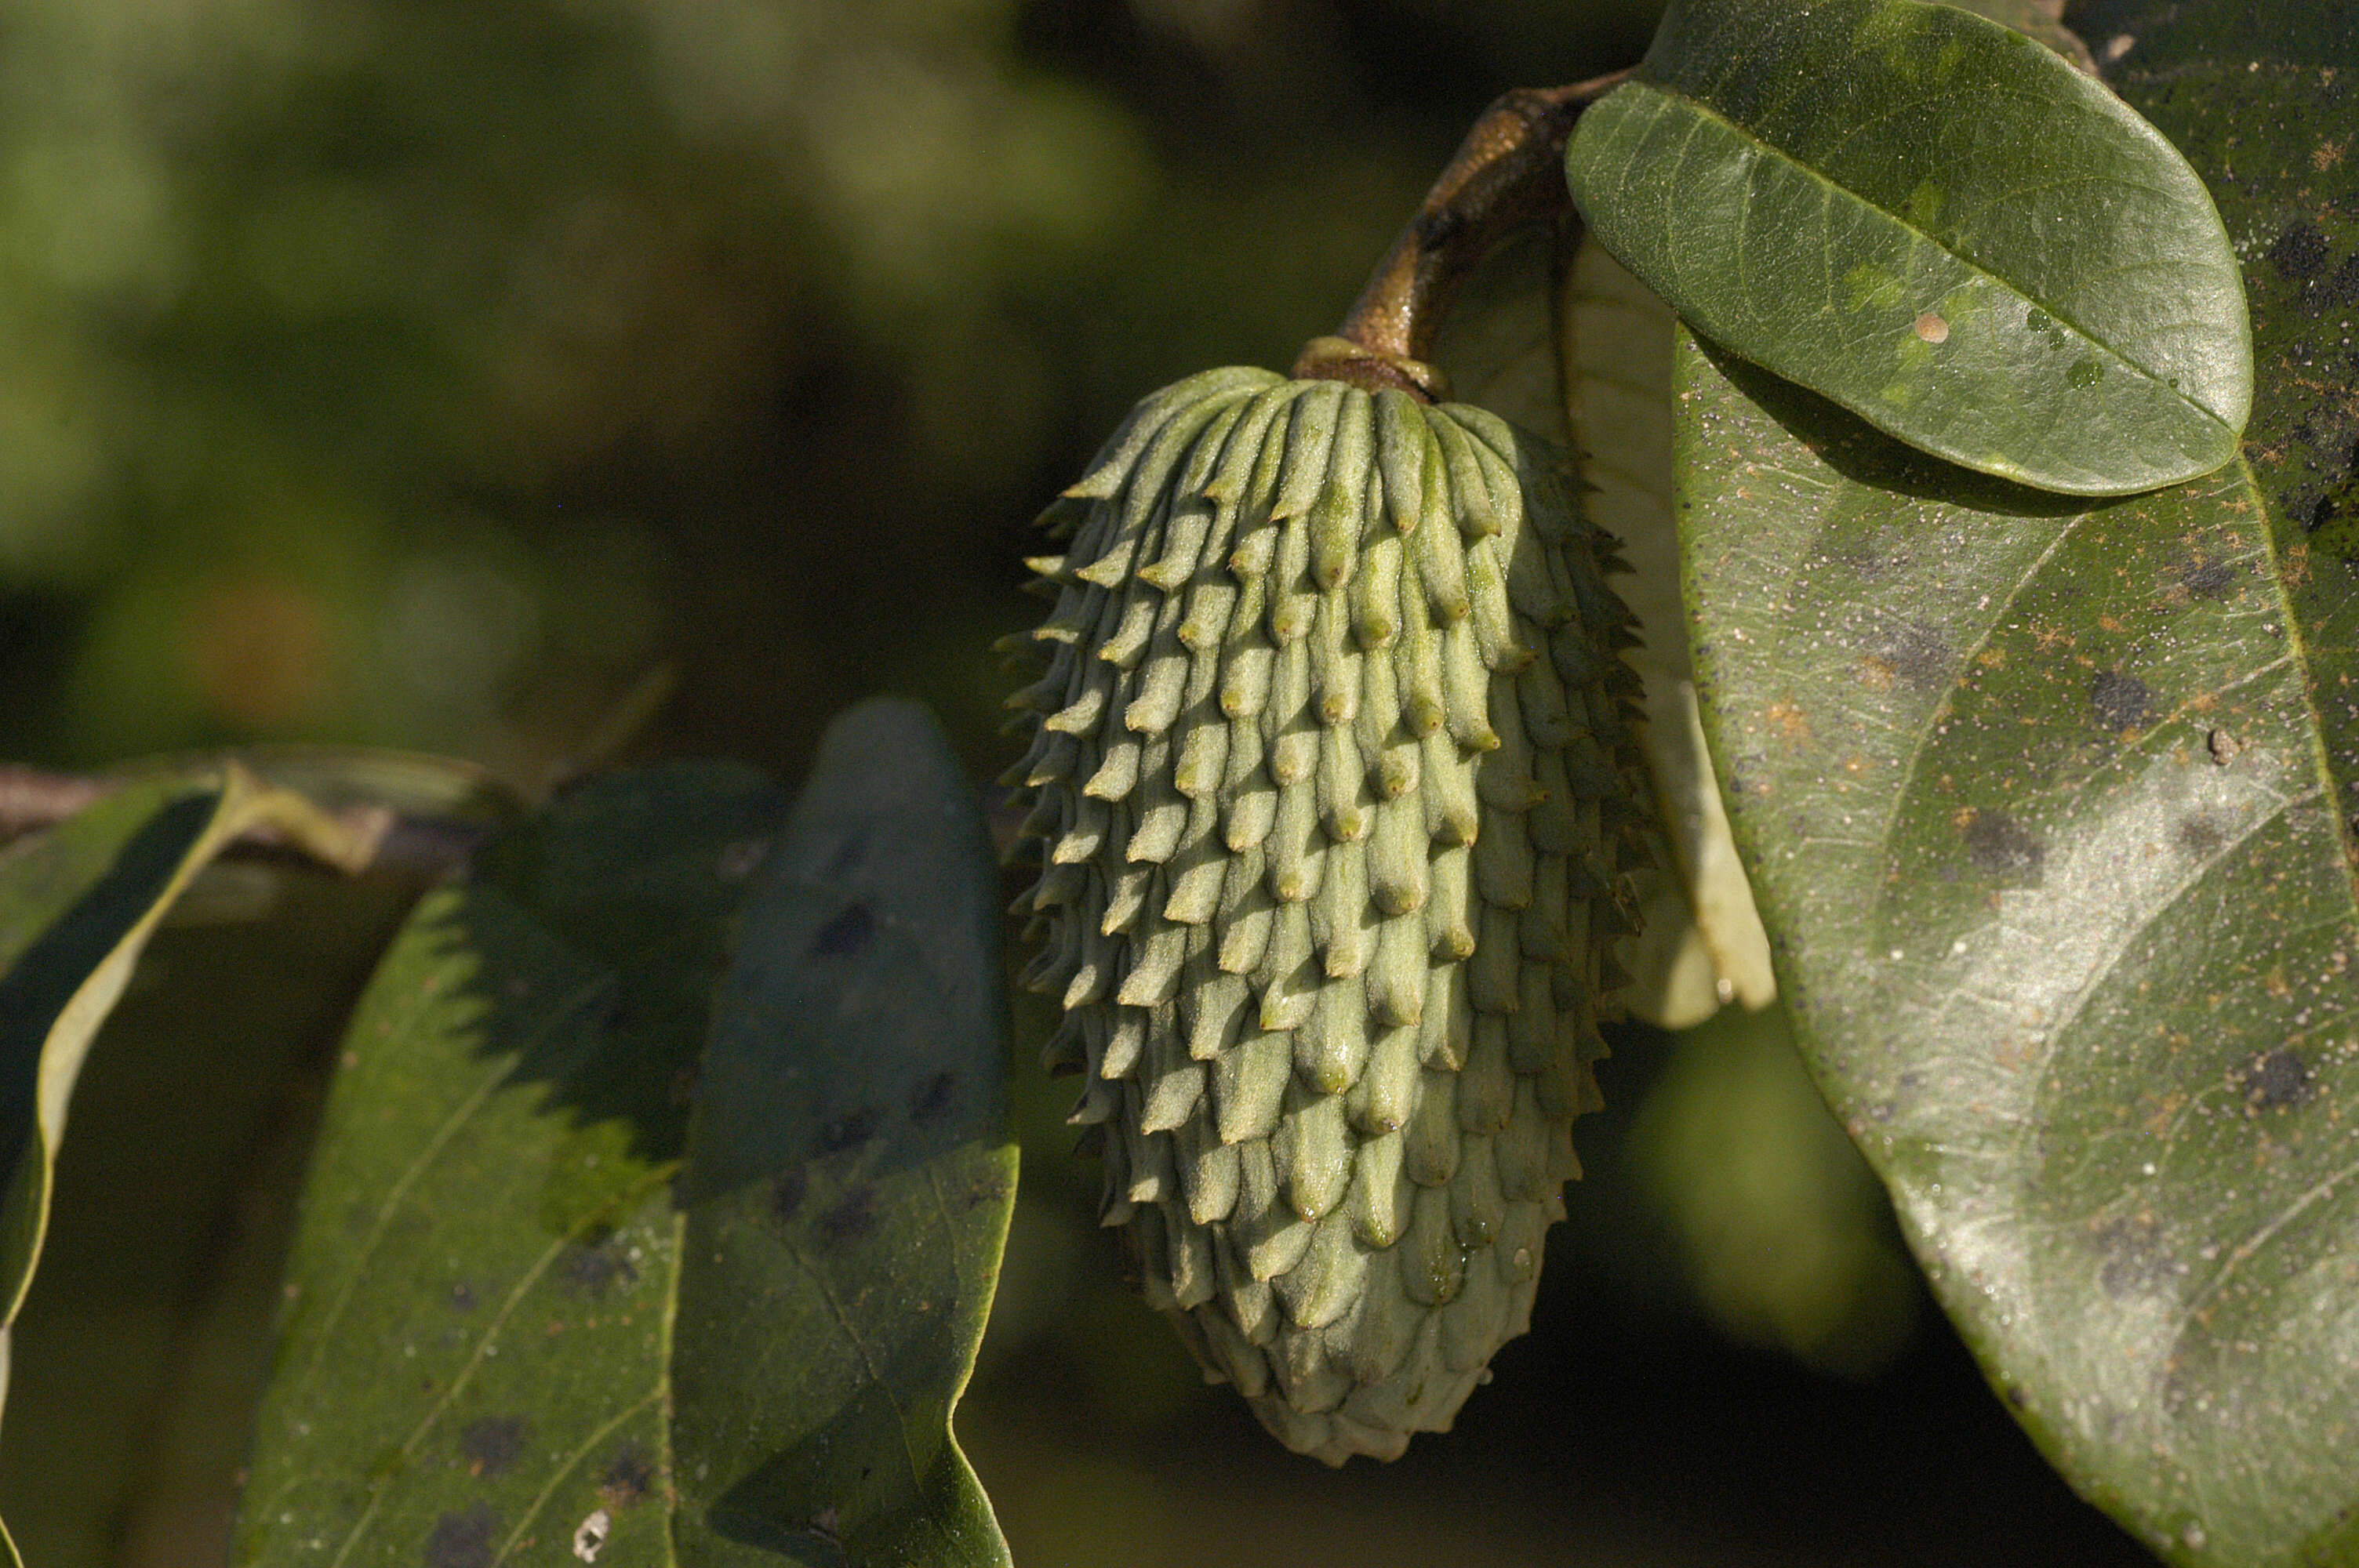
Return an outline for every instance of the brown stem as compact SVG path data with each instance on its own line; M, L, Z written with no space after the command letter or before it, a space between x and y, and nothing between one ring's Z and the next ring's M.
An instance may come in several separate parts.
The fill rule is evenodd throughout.
M1631 75L1626 70L1566 87L1515 90L1495 101L1474 124L1415 216L1377 266L1334 337L1313 341L1294 367L1294 374L1402 387L1431 401L1440 379L1424 362L1454 292L1500 239L1523 223L1554 218L1571 207L1561 168L1565 142L1582 110Z
M411 875L437 876L459 868L485 839L489 830L476 824L454 819L403 816L382 806L358 806L330 812L376 847L365 869ZM55 825L123 787L126 780L49 773L16 766L0 766L0 843ZM266 826L250 829L232 849L260 853L287 853L281 836Z

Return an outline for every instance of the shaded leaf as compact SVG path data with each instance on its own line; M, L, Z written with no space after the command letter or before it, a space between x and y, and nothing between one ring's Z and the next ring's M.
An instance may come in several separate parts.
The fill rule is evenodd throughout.
M2222 189L2248 263L2262 371L2252 451L2215 475L2131 502L2087 508L1927 463L1804 392L1690 346L1681 350L1682 497L1709 725L1805 1048L1829 1098L1888 1186L1937 1292L2035 1439L2077 1486L2174 1562L2247 1565L2350 1562L2359 1551L2359 1455L2348 1423L2359 1401L2359 1174L2344 1124L2359 1084L2359 897L2345 817L2359 773L2352 687L2359 573L2321 547L2316 511L2359 410L2310 364L2350 313L2314 285L2359 235L2319 224L2338 197L2316 155L2346 124L2334 79L2359 66L2359 26L2307 0L2246 7L2158 7L2129 50L2149 101ZM2325 252L2286 272L2272 245L2307 222Z
M603 1562L832 1561L855 1530L889 1530L909 1500L880 1490L800 1509L791 1444L822 1428L842 1464L887 1472L929 1444L956 1460L945 1423L967 1362L931 1351L984 1310L1012 1188L1009 1171L951 1227L905 1199L976 1179L977 1145L997 1149L1003 1020L995 989L960 986L997 963L967 911L995 889L975 808L929 721L906 707L878 704L838 723L783 839L783 798L745 769L683 764L598 779L562 795L484 851L473 878L422 901L356 1012L308 1189L289 1273L296 1298L264 1411L236 1545L238 1562L303 1562L320 1549L457 1568L589 1541ZM825 1050L920 1074L920 1087L863 1119L811 1120L831 1087L856 1087L805 1054ZM873 1269L836 1299L868 1359L808 1328L812 1293L829 1264ZM959 1530L981 1504L951 1487L919 1501ZM928 1311L883 1287L915 1282ZM898 1400L907 1424L868 1419Z
M610 1562L663 1562L669 1527L662 1503L664 1332L679 1262L679 1221L667 1186L685 1151L687 1097L734 917L783 813L784 798L749 769L677 765L598 780L555 800L486 849L470 880L423 898L381 963L353 1017L305 1191L288 1271L288 1314L259 1420L233 1561L292 1562L321 1549L460 1563L535 1538L555 1542L602 1505L611 1520Z
M2160 135L2101 86L2019 35L1961 12L1908 0L1675 0L1637 77L1587 110L1567 151L1574 197L1599 240L1701 332L1732 351L1827 396L1911 445L1975 470L2073 494L2125 494L2212 471L2232 457L2250 407L2251 352L2234 259L2202 183Z
M261 1386L292 1207L344 1022L370 971L421 890L413 879L325 872L280 857L235 854L218 860L190 885L141 955L133 981L101 1031L76 1084L38 1278L11 1332L15 1363L0 1438L0 1509L26 1555L43 1568L170 1568L224 1560L238 1469ZM265 890L234 921L189 919L194 904L227 905L229 888Z
M985 1498L947 1429L984 1330L1013 1205L1017 1158L1007 1130L998 882L970 790L930 719L903 705L870 704L837 724L788 827L763 890L747 910L733 970L721 989L685 1180L688 1257L677 1316L673 1449L683 1501L676 1538L685 1563L773 1562L762 1547L816 1563L1006 1564L1009 1560Z
M290 794L265 788L233 765L218 787L207 789L170 781L131 786L92 806L49 832L13 849L0 864L0 1338L21 1308L38 1261L49 1219L56 1157L73 1087L92 1040L123 993L144 946L177 897L220 849L249 828L266 824L321 857L357 866L368 850L338 825Z
M306 744L272 744L240 747L234 752L172 753L133 761L109 770L118 775L136 778L209 776L232 761L268 784L298 793L326 811L353 806L378 806L412 817L487 824L513 818L521 808L515 788L481 765L463 759L387 748Z

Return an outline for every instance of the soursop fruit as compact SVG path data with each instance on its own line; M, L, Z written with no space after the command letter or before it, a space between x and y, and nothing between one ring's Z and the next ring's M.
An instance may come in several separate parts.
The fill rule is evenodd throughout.
M1620 658L1633 619L1605 584L1612 541L1580 519L1562 453L1479 408L1234 367L1202 373L1147 397L1044 521L1066 553L1032 562L1056 608L1032 638L1049 653L1046 676L1013 699L1036 730L1013 780L1033 797L1023 832L1043 869L1023 901L1046 945L1025 978L1063 1004L1049 1064L1087 1077L1074 1119L1104 1159L1103 1223L1121 1227L1147 1297L1172 1315L1210 1376L1233 1381L1283 1443L1336 1465L1353 1454L1397 1457L1414 1431L1446 1429L1501 1343L1527 1328L1547 1225L1562 1216L1573 1118L1597 1107L1598 1001L1622 980L1607 945L1633 928L1624 879L1647 791L1629 727L1638 684Z

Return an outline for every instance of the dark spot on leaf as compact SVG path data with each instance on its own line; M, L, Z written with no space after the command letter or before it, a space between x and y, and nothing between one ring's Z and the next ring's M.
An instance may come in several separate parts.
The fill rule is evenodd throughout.
M1889 666L1897 676L1910 687L1925 691L1938 691L1946 687L1956 655L1940 633L1919 622L1904 621L1887 625L1867 652Z
M629 1283L637 1278L636 1271L625 1255L617 1237L609 1236L593 1245L576 1248L560 1267L560 1278L567 1287L592 1296L603 1295L618 1279Z
M2313 1075L2305 1059L2292 1047L2281 1046L2257 1056L2246 1065L2240 1077L2248 1106L2256 1110L2273 1110L2289 1108L2306 1102L2315 1092Z
M2145 1292L2169 1277L2186 1271L2166 1253L2153 1215L2142 1213L2136 1217L2110 1218L2092 1227L2091 1239L2101 1259L2099 1283L2108 1296L2116 1299Z
M424 1544L423 1560L428 1568L491 1568L495 1556L499 1520L487 1505L478 1504L462 1512L446 1513L436 1519Z
M2359 303L2359 252L2355 252L2341 265L2331 277L2315 286L2319 304L2327 308L2338 308Z
M2226 825L2212 816L2190 816L2178 827L2176 837L2180 849L2192 859L2199 860L2209 860L2228 842L2229 833Z
M878 1225L875 1190L864 1185L853 1189L819 1217L818 1227L828 1241L839 1244L858 1240L874 1232Z
M2270 249L2268 258L2281 276L2293 281L2306 281L2315 277L2324 269L2329 254L2327 238L2317 226L2306 221L2297 221L2283 232Z
M2189 564L2180 576L2181 584L2191 597L2204 599L2225 598L2235 579L2235 568L2224 562L2197 560Z
M2044 846L2003 810L1977 811L1964 827L1963 838L1971 865L1982 874L2008 886L2038 887L2043 877Z
M1005 1179L995 1171L987 1170L972 1177L964 1192L962 1208L971 1210L986 1203L996 1201L1007 1195ZM1103 1133L1104 1128L1101 1126L1088 1130Z
M875 1107L863 1107L833 1119L823 1126L819 1139L821 1152L832 1153L842 1152L865 1142L875 1135L881 1120L880 1112Z
M449 1304L453 1311L463 1313L473 1311L477 1303L475 1295L470 1284L463 1281L453 1284L449 1294Z
M528 1427L524 1416L478 1418L461 1432L458 1447L471 1476L486 1478L496 1477L513 1465L527 1446Z
M2089 697L2099 723L2107 730L2118 731L2143 728L2152 719L2152 693L2145 682L2122 671L2100 671L2093 677Z
M850 957L864 952L873 944L876 935L877 924L872 909L865 903L856 902L848 905L822 925L813 938L809 951L811 957Z
M921 1123L936 1119L948 1112L953 1106L958 1079L955 1072L946 1069L918 1085L911 1090L908 1108L911 1120Z
M2343 479L2321 494L2312 507L2307 527L2320 548L2348 557L2359 553L2354 546L2354 538L2359 535L2359 475Z
M799 1166L781 1173L773 1182L771 1195L771 1211L773 1218L782 1224L790 1223L800 1207L808 1189L808 1178L803 1169Z
M644 1446L634 1441L622 1444L598 1478L600 1498L609 1508L618 1510L636 1505L650 1493L655 1467Z
M862 864L866 853L868 836L872 824L864 820L855 826L834 854L819 880L828 882L839 883L847 880L851 872Z

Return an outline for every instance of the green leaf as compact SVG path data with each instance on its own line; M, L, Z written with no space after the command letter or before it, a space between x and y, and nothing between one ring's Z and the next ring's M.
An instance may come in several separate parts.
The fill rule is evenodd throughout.
M239 855L214 861L181 894L140 957L133 981L100 1032L75 1086L38 1277L10 1333L13 1366L0 1441L0 1509L25 1555L44 1568L224 1561L245 1441L262 1385L291 1211L343 1024L371 969L422 890L416 877L330 873L276 856Z
M979 1484L947 1431L984 1326L1013 1206L1017 1155L1007 1129L998 881L971 792L936 730L904 708L873 705L839 726L788 825L768 887L748 911L735 966L721 990L685 1182L689 1258L675 1331L676 1465L688 1501L676 1532L683 1562L768 1561L758 1546L815 1563L1006 1565L1009 1557Z
M240 833L265 823L322 857L356 864L366 853L343 828L291 795L265 788L234 765L215 789L164 781L130 786L103 799L0 860L0 1370L5 1370L6 1336L32 1281L48 1226L56 1158L73 1087L93 1038L120 998L144 947L171 905L206 863Z
M0 1393L5 1393L12 1332L38 1263L49 1220L57 1157L74 1087L95 1036L121 997L143 950L168 912L206 863L241 833L266 824L296 846L354 869L366 860L369 846L296 796L263 786L233 764L216 788L193 787L185 781L160 781L121 789L0 858ZM6 1563L17 1563L16 1547L0 1526Z
M2246 457L2267 513L2332 769L2341 780L2341 815L2359 812L2359 149L2348 93L2359 63L2359 9L2324 0L2268 0L2241 7L2118 5L2094 8L2115 87L2177 140L2212 180L2241 250L2254 316L2259 377Z
M484 850L473 878L423 901L356 1011L293 1247L293 1307L262 1415L234 1560L467 1563L595 1556L620 1563L840 1563L881 1541L949 1539L996 1547L996 1530L946 1431L994 1281L1014 1184L1001 1100L1005 1021L996 977L995 880L972 797L929 720L907 706L877 704L840 720L788 824L777 792L742 768L683 764L603 778L567 793ZM814 1454L868 1479L808 1500ZM878 1560L991 1562L984 1554Z
M2359 717L2352 709L2359 573L2323 542L2359 413L2315 364L2354 313L2333 285L2359 240L2318 157L2348 132L2337 79L2359 68L2359 27L2307 0L2115 12L2143 79L2125 79L2229 195L2228 222L2248 246L2261 373L2253 449L2217 474L2129 502L2088 507L1932 464L1793 385L1690 343L1680 356L1681 504L1708 727L1805 1051L1832 1106L1885 1181L1939 1295L2029 1433L2077 1487L2172 1561L2245 1567L2359 1562L2359 1472L2349 1422L2359 1403L2359 1173L2345 1124L2359 1087L2359 873L2345 816L2359 788Z
M1973 470L2071 494L2125 494L2207 473L2233 458L2250 406L2251 351L2234 258L2202 182L2155 129L2054 54L1991 22L1918 0L1674 0L1638 76L1586 111L1567 151L1574 198L1599 240L1702 333L1733 352L1819 393L1913 446Z

